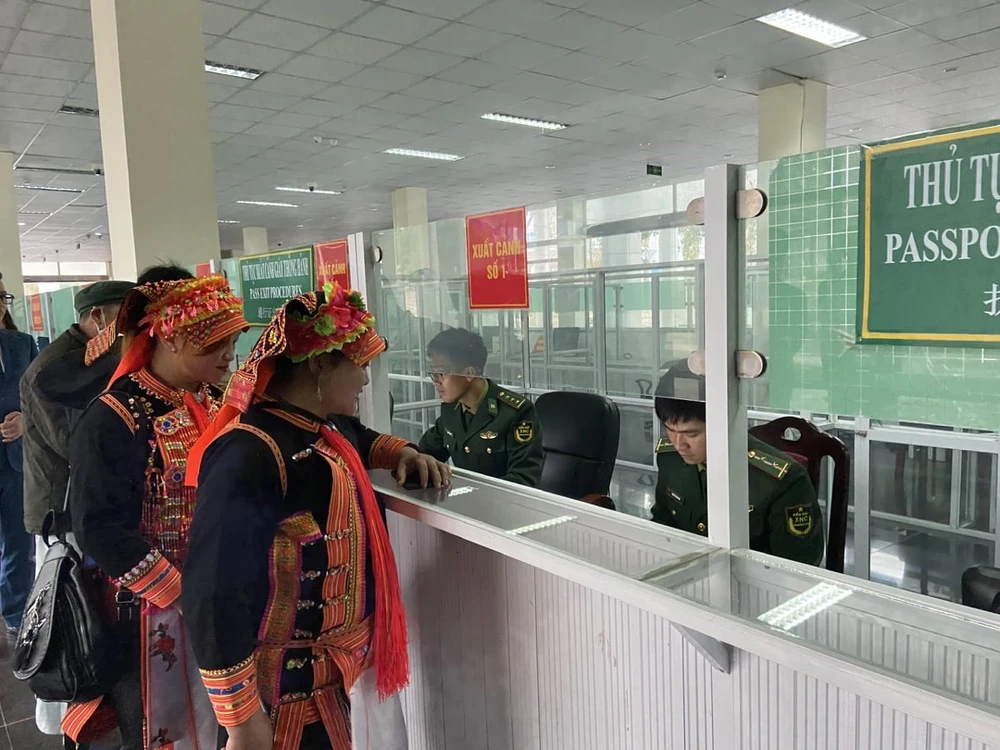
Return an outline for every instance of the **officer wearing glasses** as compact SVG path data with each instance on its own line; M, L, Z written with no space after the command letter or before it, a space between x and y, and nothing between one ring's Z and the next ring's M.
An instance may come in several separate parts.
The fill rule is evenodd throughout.
M509 391L483 375L488 353L482 338L476 333L463 329L446 329L432 339L427 348L431 377L442 404L440 417L422 437L419 444L420 450L444 462L450 458L457 467L535 488L540 483L543 460L541 432L532 402L522 395Z

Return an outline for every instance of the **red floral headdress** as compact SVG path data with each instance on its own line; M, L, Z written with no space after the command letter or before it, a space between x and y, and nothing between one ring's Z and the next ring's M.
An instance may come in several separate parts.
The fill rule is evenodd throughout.
M137 287L128 294L119 313L117 329L120 333L134 337L132 342L112 380L138 370L147 365L151 357L154 338L171 339L182 334L198 348L204 348L248 327L243 311L242 300L234 295L225 278L219 274L200 278L155 282ZM136 327L134 321L141 306L143 316Z

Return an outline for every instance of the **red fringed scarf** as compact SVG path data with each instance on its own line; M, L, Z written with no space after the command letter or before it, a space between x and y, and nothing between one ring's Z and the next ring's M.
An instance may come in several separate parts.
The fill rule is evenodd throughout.
M376 601L373 639L376 686L380 699L384 700L404 688L409 680L406 615L401 595L395 558L374 490L360 456L351 443L338 432L327 425L319 430L322 437L342 458L355 479L366 523L369 548L375 579Z

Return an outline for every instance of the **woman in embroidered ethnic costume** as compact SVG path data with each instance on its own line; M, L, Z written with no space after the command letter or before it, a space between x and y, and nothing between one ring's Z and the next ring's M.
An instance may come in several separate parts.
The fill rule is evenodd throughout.
M370 468L393 469L401 482L408 473L419 473L424 485L444 486L450 479L449 469L405 441L367 429L355 418L358 395L368 382L366 364L386 348L358 294L329 284L322 292L300 295L280 309L244 365L232 376L222 413L191 454L189 481L199 460L198 500L184 575L182 600L192 645L220 723L230 729L227 750L258 750L273 747L277 750L396 750L407 747L401 708L396 694L408 681L406 626L396 569L381 507L365 471Z
M125 300L116 325L124 336L123 357L106 392L83 413L70 446L71 476L68 504L78 545L111 580L117 606L112 606L122 634L122 677L109 696L89 703L72 705L63 723L64 732L76 741L94 741L118 724L124 750L145 750L168 747L172 750L216 750L220 732L186 643L179 602L181 576L196 493L184 483L189 450L218 412L220 392L213 388L229 369L237 337L248 327L239 301L220 275L196 279L183 269L167 266L148 270Z

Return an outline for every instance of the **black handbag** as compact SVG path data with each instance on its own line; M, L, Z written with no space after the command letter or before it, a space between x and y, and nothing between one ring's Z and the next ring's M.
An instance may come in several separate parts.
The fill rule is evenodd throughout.
M14 677L26 683L36 697L44 701L65 702L87 701L106 694L119 676L119 662L112 632L93 591L92 573L86 569L78 552L61 535L51 542L48 537L56 514L51 511L44 521L43 534L48 550L29 597L12 655Z

